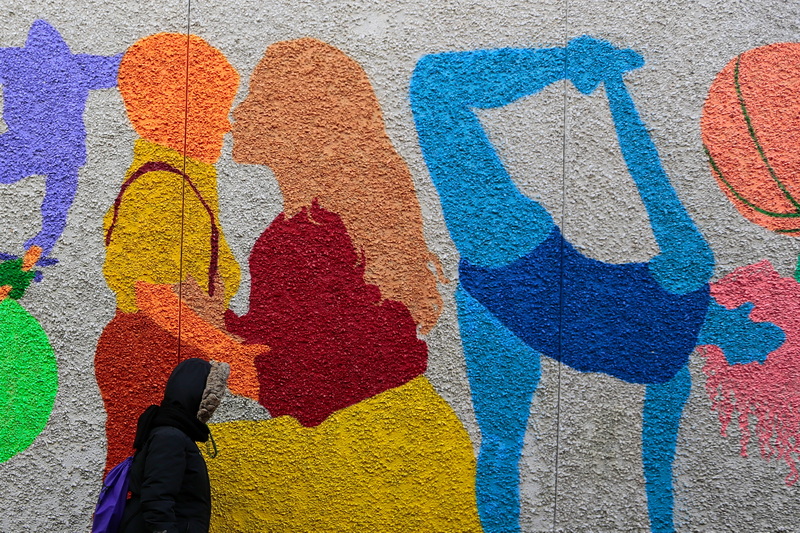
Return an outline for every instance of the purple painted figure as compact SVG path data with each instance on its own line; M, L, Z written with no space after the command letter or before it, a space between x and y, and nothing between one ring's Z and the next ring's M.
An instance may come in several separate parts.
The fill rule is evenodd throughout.
M115 87L121 54L111 57L72 53L57 30L43 20L36 20L30 29L25 46L20 48L0 48L0 82L3 86L4 106L3 116L9 130L0 136L0 184L10 184L33 175L45 176L46 192L41 208L42 218L42 230L25 244L26 250L36 245L44 251L38 265L43 266L56 261L47 257L65 228L67 213L77 190L78 169L86 162L86 136L83 114L89 90ZM0 260L14 257L0 253Z

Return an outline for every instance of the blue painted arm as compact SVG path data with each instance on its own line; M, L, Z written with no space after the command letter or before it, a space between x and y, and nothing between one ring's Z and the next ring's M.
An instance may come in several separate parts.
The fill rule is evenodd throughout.
M565 48L537 49L505 49L437 54L423 57L417 64L411 82L411 105L424 157L433 181L439 193L448 229L462 257L480 266L498 267L518 259L542 242L552 230L553 220L544 208L521 193L510 179L472 109L507 105L517 99L535 93L566 76L582 93L589 94L604 82L623 157L647 210L661 253L649 263L652 274L665 289L679 294L701 289L713 273L713 254L680 202L662 166L656 149L623 82L623 73L644 65L641 56L631 50L621 50L604 41L584 36L571 40Z
M657 151L644 125L641 121L629 94L621 78L605 81L606 91L617 131L620 147L628 169L636 184L649 217L652 230L662 253L650 261L649 268L654 278L668 291L679 294L689 293L699 289L708 282L713 273L714 261L713 253L702 235L686 212L661 165Z
M648 214L653 231L661 253L648 264L652 274L662 287L671 292L681 294L697 290L707 283L713 273L714 258L711 249L686 212L662 167L658 153L622 79L625 72L642 66L644 62L641 56L632 50L617 49L607 42L584 36L572 40L568 45L568 77L581 92L589 94L603 81L617 133L619 145L627 167L637 187Z
M472 109L498 107L535 92L564 77L564 48L540 49L510 49L436 54L425 56L418 62L412 77L410 91L411 104L423 154L433 181L439 193L446 223L462 258L480 266L493 267L502 266L524 255L543 241L553 229L553 220L544 208L520 192L511 180Z

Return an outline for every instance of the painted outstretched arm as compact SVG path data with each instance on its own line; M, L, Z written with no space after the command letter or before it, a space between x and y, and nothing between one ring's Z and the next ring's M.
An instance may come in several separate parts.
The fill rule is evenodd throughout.
M123 55L121 53L114 56L104 56L84 54L75 54L75 63L81 68L84 76L84 87L90 90L115 88L117 84L118 69Z
M228 383L232 392L258 400L258 381L254 362L255 356L270 349L263 345L244 345L203 319L181 300L170 285L155 284L139 281L136 285L136 297L137 307L163 329L176 337L180 334L182 340L206 354L209 358L229 363L231 367L231 375ZM180 309L181 320L178 324L178 309Z
M440 195L446 223L462 257L482 266L501 266L519 258L544 240L552 228L553 221L543 207L521 194L510 179L472 109L504 106L521 97L535 93L566 76L582 93L589 94L604 82L624 159L643 199L661 252L649 265L654 276L667 290L678 293L692 292L706 284L713 271L713 254L680 202L661 165L658 154L623 82L623 74L642 65L643 59L632 50L620 50L606 42L585 36L573 40L564 48L538 49L505 49L437 54L423 57L415 69L411 82L411 103L424 158Z
M435 54L422 57L414 69L410 89L411 105L422 151L432 179L439 193L446 223L461 256L474 264L490 267L502 266L519 258L541 243L553 229L552 218L543 207L521 193L513 183L472 109L499 107L536 92L565 77L565 50L561 48L546 49L505 49Z
M85 160L85 146L74 146L73 161L63 161L64 165L55 165L51 168L39 170L46 175L46 193L42 203L42 229L37 235L25 243L26 247L39 246L44 250L44 258L48 256L65 229L67 221L67 214L76 194L78 185L78 169ZM75 84L85 91L80 98L73 102L65 103L53 101L49 105L56 109L60 105L65 109L72 108L72 114L63 112L60 118L74 132L85 132L82 115L88 90L114 88L117 83L117 75L121 54L109 57L84 54L77 54L72 57L74 61L74 67L81 75L76 77ZM39 130L38 134L44 136L44 132Z
M584 36L572 40L568 45L567 75L579 91L588 95L603 81L617 134L619 145L627 167L637 187L648 214L653 231L661 253L648 264L652 275L668 291L681 294L697 290L707 283L713 273L714 260L712 251L682 205L661 164L658 153L647 130L623 81L623 73L644 65L643 58L632 50L617 49L607 42Z

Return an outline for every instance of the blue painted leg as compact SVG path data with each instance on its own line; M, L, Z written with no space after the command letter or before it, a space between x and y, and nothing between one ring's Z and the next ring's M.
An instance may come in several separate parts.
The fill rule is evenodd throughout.
M655 533L674 533L673 512L672 465L675 456L677 436L683 409L690 393L691 381L688 365L680 370L672 380L663 384L647 385L643 409L642 454L651 531Z
M479 512L484 530L488 533L519 532L519 481L518 464L522 451L531 402L541 374L540 355L506 329L489 311L467 293L463 288L459 287L457 297L459 321L474 409L482 437L476 476L476 488Z

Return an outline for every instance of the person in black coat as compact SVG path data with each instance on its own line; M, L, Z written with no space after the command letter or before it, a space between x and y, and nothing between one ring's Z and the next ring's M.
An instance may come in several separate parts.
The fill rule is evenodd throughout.
M206 423L220 402L225 390L229 369L227 364L193 358L181 362L170 375L160 407L152 404L139 418L134 445L136 453L131 467L129 489L131 496L127 503L120 528L120 533L208 533L211 513L210 483L204 459L196 445L196 441L206 442L211 434Z

